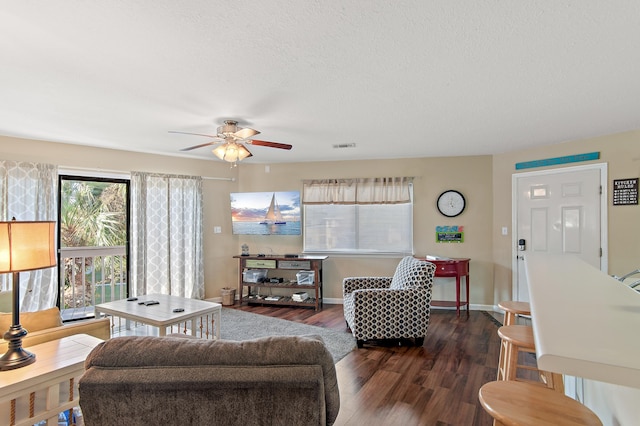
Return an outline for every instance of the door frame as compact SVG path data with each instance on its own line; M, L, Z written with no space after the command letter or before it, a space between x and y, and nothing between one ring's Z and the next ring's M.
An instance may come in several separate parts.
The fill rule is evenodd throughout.
M58 211L58 222L56 240L57 238L57 271L58 277L62 276L61 268L63 268L63 262L61 262L61 239L60 218L62 206L61 192L62 186L61 184L62 180L73 180L117 183L126 185L126 230L127 236L125 246L125 254L128 260L131 255L130 251L131 229L131 178L130 174L122 172L103 171L88 169L77 169L60 167L58 170L58 185L57 189ZM61 291L61 279L58 280L57 299L56 304L63 313L64 307L62 300L63 294ZM130 263L127 259L126 268L126 276L127 284L126 295L129 296L130 289L129 285L130 281ZM67 318L74 321L77 318Z
M601 195L600 200L600 237L602 253L601 255L600 270L608 274L608 212L607 208L608 204L608 167L607 163L597 163L588 165L564 167L512 174L512 295L517 294L518 278L518 251L517 247L518 235L518 187L519 179L540 176L548 176L561 173L576 172L590 170L600 170L600 176Z

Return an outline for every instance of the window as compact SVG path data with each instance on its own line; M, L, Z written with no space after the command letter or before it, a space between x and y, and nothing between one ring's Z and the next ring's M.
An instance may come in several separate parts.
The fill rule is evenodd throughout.
M413 254L413 199L411 178L369 178L360 179L305 181L303 195L303 250L307 252L363 254Z

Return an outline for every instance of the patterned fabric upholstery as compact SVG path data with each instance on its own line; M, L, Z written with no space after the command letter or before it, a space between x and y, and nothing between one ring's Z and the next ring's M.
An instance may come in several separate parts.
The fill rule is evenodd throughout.
M348 277L343 280L344 315L347 323L357 341L359 348L366 340L415 338L417 344L421 345L426 334L430 316L430 307L435 264L408 256L401 260L393 277Z
M413 288L421 288L426 286L429 281L429 270L428 263L422 260L407 256L408 257L403 258L397 267L391 282L390 289L394 289L399 290Z

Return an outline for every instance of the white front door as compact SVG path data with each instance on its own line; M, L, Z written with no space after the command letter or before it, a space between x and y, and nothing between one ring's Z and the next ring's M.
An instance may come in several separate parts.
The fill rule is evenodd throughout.
M514 265L513 300L529 301L528 287L524 267L524 256L528 252L535 252L575 254L593 266L606 272L606 163L597 165L570 167L529 173L515 174L512 181L514 196Z

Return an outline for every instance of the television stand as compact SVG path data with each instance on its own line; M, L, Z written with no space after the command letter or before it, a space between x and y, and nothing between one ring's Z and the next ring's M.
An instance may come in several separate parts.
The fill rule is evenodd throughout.
M329 256L300 256L295 258L277 255L267 255L263 256L251 255L247 256L237 255L239 267L238 276L238 291L241 304L246 303L250 305L276 305L298 307L311 307L317 310L322 308L322 271L323 262ZM301 300L300 293L306 293L309 297Z

